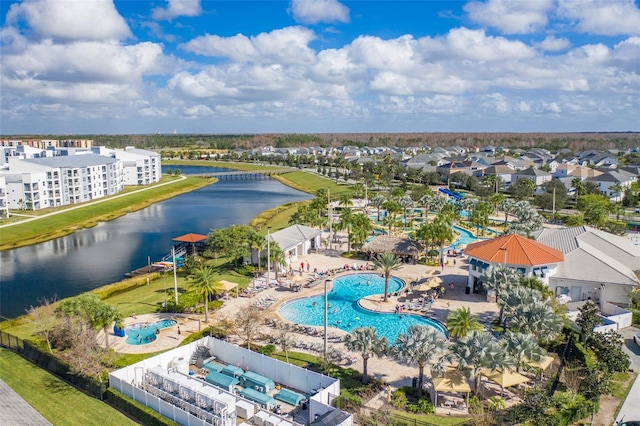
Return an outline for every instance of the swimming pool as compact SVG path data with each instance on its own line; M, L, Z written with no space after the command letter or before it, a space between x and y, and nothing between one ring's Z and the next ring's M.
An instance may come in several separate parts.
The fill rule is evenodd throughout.
M328 326L336 328L349 332L358 327L374 326L380 335L385 336L392 345L400 334L406 332L411 325L423 325L432 327L446 335L446 328L440 323L425 317L407 314L399 315L392 313L371 312L362 308L358 305L358 300L366 296L384 293L384 279L376 274L352 274L336 278L333 282L333 286L328 295ZM281 306L278 311L281 317L294 323L312 326L324 326L324 294L316 296L293 300ZM404 282L392 276L389 281L389 292L394 292L404 287Z
M472 232L468 230L458 226L454 226L454 230L460 235L447 249L456 249L462 245L467 245L476 242L481 240L476 238Z
M152 323L138 323L125 327L125 332L127 336L126 343L132 345L142 345L150 343L156 340L156 330L168 328L177 324L176 320L169 319L165 319Z

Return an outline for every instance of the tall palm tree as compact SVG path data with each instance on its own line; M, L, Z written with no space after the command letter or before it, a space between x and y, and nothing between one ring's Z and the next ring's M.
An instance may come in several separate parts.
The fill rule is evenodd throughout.
M509 294L512 288L518 286L519 280L519 274L514 270L504 265L491 265L486 271L481 278L484 287L488 290L494 290L498 298L498 303L500 307L500 322L504 322L505 301Z
M540 361L546 352L544 349L539 346L537 340L532 334L517 332L512 332L508 331L503 337L502 341L505 346L507 351L514 359L516 367L516 371L519 372L521 367L524 363L525 359L531 361Z
M433 198L432 203L432 209L439 213L448 203L448 201L446 197L439 195L438 195Z
M401 197L398 201L398 202L402 208L403 212L404 222L405 226L407 226L407 210L413 208L415 203L409 195L406 195Z
M448 343L443 334L439 332L434 328L420 325L412 325L407 332L399 335L396 341L391 348L391 353L394 358L409 365L418 365L419 372L418 377L418 397L422 395L423 380L424 370L425 366L432 365L438 362L447 353Z
M95 314L94 318L96 325L100 326L103 330L105 335L105 343L107 351L110 347L108 338L109 334L108 329L115 323L113 322L120 323L122 320L122 315L119 310L119 309L114 306L101 303Z
M258 275L262 274L261 273L261 253L266 249L267 245L266 236L256 233L251 236L251 243L253 247L257 252L258 264Z
M507 310L510 324L515 328L523 332L532 334L538 339L551 340L561 332L563 325L563 318L562 314L558 313L554 307L551 300L536 300L514 305L508 305Z
M398 270L401 266L401 262L399 258L394 254L390 252L384 252L379 254L373 259L373 263L378 269L382 269L385 281L384 293L383 302L388 302L388 294L389 278L393 270Z
M450 313L447 318L447 328L450 336L455 337L464 337L469 333L473 331L483 331L483 325L478 320L478 319L471 315L470 309L467 307L462 307Z
M577 177L576 177L571 180L571 185L575 190L574 196L576 200L581 194L582 196L585 190L585 184L581 178Z
M352 193L349 193L345 192L340 195L339 200L339 205L343 207L353 206L353 197Z
M215 270L211 267L207 266L202 266L195 269L188 279L191 281L191 286L195 291L203 296L205 317L205 322L209 323L208 306L209 296L217 290L216 281L217 275Z
M429 212L429 208L433 202L435 196L433 193L429 192L429 193L422 196L419 200L420 205L424 206L425 216L428 216Z
M379 337L375 328L373 327L358 327L345 337L345 346L348 351L360 352L363 362L363 371L362 384L368 384L368 360L373 356L381 357L386 354L389 347L389 343L386 337Z
M369 203L377 208L377 221L380 221L380 210L387 200L386 197L380 194L376 194L370 201Z
M364 243L369 235L373 232L373 225L369 217L362 213L357 213L353 215L351 222L352 226L352 233L353 245L357 248L361 248Z
M505 198L500 204L500 210L505 213L505 226L509 225L508 224L508 218L509 214L513 212L515 207L516 203L513 199L509 198Z

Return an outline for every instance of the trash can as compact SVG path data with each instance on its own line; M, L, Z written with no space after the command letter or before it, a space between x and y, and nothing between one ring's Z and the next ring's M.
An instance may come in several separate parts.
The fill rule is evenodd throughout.
M302 410L307 410L307 402L303 402L302 405Z
M471 290L471 288L469 287L465 287L465 294L470 294Z
M417 388L418 386L418 378L416 377L415 376L412 380L412 386L413 388Z

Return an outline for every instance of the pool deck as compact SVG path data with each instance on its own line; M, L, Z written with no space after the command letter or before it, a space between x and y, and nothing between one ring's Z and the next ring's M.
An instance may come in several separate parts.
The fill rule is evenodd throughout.
M455 267L451 262L444 269L422 265L404 264L391 275L402 279L407 283L423 281L433 276L441 277L446 292L434 302L427 313L410 312L432 318L444 323L450 311L466 306L482 321L491 321L499 312L497 304L486 302L486 296L474 294L464 294L468 275L466 261L458 256ZM152 322L170 318L178 320L178 326L161 330L157 340L146 345L127 345L124 338L114 336L110 330L109 341L111 348L120 353L146 353L163 351L177 346L185 337L205 327L204 315L148 314L125 319L125 325L142 322ZM310 288L303 287L300 292L292 292L287 286L278 286L262 291L252 298L230 297L221 308L210 313L211 322L234 317L236 313L255 303L258 299L268 297L276 301L264 311L264 319L282 320L276 311L280 305L289 300L317 295L324 292L324 278L318 280L318 284ZM388 358L371 358L368 362L369 374L385 381L395 388L402 386L411 385L411 379L417 375L417 367L399 364ZM333 248L299 257L296 262L309 264L311 272L317 267L318 271L342 268L346 264L366 267L370 262L343 258L341 253L346 251L346 237L342 236L342 245L333 244ZM362 302L366 308L383 312L393 312L396 305L420 296L426 292L418 292L407 295L403 292L400 297L394 296L386 303L380 303L381 295L368 296ZM296 339L310 343L322 343L323 339L318 336L296 333ZM259 333L266 336L275 334L276 330L263 324L258 324ZM359 358L359 354L347 352L343 343L331 341L330 346ZM346 332L329 326L329 332L337 336L345 336ZM358 360L349 366L361 371L363 370L362 360ZM311 280L312 273L302 272L303 281ZM330 279L355 271L349 271L328 277ZM99 342L104 344L104 334L100 331ZM231 336L230 340L240 342L236 336ZM181 334L176 333L179 325ZM424 375L430 374L427 368Z

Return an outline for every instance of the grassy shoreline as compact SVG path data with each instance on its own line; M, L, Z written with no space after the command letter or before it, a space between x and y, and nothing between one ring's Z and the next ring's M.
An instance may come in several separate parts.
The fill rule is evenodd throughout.
M100 222L111 221L128 213L140 210L153 204L211 184L216 180L194 177L183 178L165 176L160 183L147 188L133 188L111 197L77 205L28 213L36 219L26 219L20 222L6 224L0 231L0 251L39 243L68 235L80 229L96 226Z

